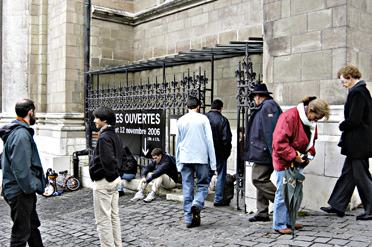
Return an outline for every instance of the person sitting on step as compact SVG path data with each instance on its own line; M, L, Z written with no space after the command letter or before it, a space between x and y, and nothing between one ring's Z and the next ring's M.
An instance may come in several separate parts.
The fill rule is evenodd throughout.
M151 153L153 160L148 166L146 166L141 175L142 179L138 187L138 191L135 195L131 200L133 202L144 199L144 191L149 183L153 182L152 190L143 201L148 202L155 201L157 189L161 186L167 189L175 188L178 178L178 174L175 162L175 158L169 154L163 153L162 149L158 148L154 148Z

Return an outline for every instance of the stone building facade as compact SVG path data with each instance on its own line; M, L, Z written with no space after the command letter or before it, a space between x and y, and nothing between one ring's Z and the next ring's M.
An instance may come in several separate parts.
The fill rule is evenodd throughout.
M337 145L340 134L336 125L343 118L343 106L347 93L340 85L337 74L339 68L348 64L357 65L371 89L372 19L372 0L295 0L109 0L21 0L4 0L1 7L2 29L1 123L6 123L15 118L14 105L20 98L31 98L36 102L39 121L35 127L37 144L45 167L52 167L57 170L72 169L72 153L86 148L84 117L84 41L84 10L87 3L91 3L90 50L90 69L94 70L146 60L160 58L195 49L246 40L250 37L264 37L264 54L252 56L255 72L260 73L276 101L285 109L294 106L305 95L315 95L331 103L332 115L328 122L319 124L319 139L316 145L318 153L315 159L305 171L306 181L303 206L314 210L324 205L341 171L344 157L340 155ZM235 72L242 57L216 61L214 76L214 98L221 98L225 104L223 113L229 118L236 137L236 83ZM247 163L246 202L248 211L255 211L255 190L250 181L250 165ZM174 67L166 71L171 75L180 73L186 69L196 70L199 65L211 74L208 62L194 65ZM153 77L162 73L156 70L143 73L134 73L131 78ZM234 173L236 150L229 159L229 172ZM113 76L103 80L112 83L121 79Z

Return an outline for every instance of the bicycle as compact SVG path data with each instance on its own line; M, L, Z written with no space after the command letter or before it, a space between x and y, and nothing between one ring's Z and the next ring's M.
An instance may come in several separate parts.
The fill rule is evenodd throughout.
M60 181L56 180L58 176L58 175L55 171L50 168L48 168L46 174L47 179L47 183L44 191L43 196L48 197L52 196L53 195L59 195L64 192L66 188L70 191L75 191L79 189L80 185L80 181L72 175L68 177L67 176L67 170L58 172L62 175L62 177ZM62 191L57 191L57 186L61 187Z

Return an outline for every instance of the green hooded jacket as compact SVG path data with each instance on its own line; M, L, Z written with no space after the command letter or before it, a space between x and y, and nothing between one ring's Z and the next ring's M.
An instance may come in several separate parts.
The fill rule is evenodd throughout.
M15 197L21 193L30 194L37 192L39 194L43 194L46 183L45 177L36 144L33 138L34 130L25 123L21 121L14 120L11 124L6 125L0 128L0 136L4 143L4 147L1 159L1 165L3 172L3 191L5 196L9 199Z

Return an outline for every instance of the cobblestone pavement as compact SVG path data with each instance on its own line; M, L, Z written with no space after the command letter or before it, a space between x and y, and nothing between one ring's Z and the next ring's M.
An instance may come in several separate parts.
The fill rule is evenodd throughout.
M372 246L372 221L356 221L355 216L363 213L363 208L348 213L345 217L341 218L318 212L309 212L311 216L300 217L298 222L304 224L304 228L296 232L294 240L290 235L280 235L272 230L272 222L251 223L247 220L252 216L226 207L222 208L216 208L208 205L201 213L201 227L187 229L184 222L182 206L181 202L166 201L164 197L147 204L141 201L133 203L128 200L134 195L128 192L125 197L120 197L120 215L122 231L123 246L271 246ZM40 228L45 246L99 246L99 241L96 229L93 210L92 193L91 189L82 189L76 192L67 192L59 196L48 198L38 197L38 204L37 208L42 224ZM0 200L0 246L9 246L10 229L12 224L9 214L9 207L4 200Z

